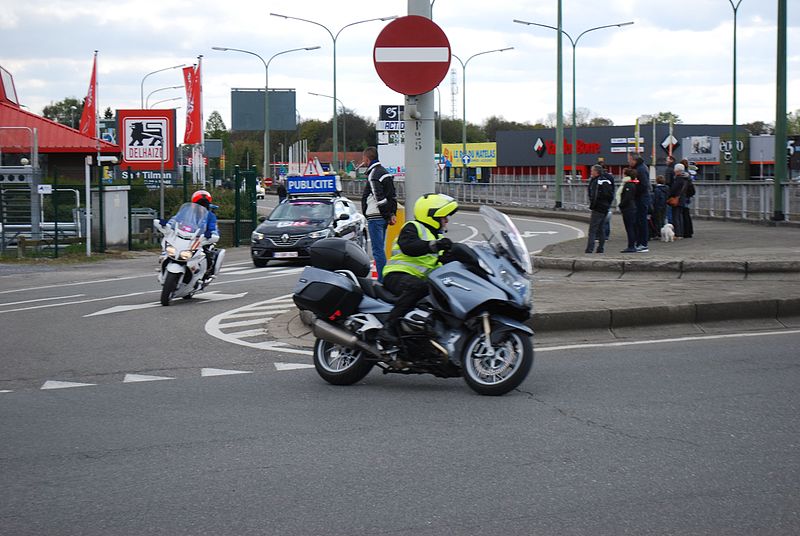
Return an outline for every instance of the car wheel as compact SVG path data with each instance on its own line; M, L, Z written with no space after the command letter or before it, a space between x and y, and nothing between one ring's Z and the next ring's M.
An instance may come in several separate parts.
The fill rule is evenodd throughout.
M262 268L266 267L268 263L268 261L263 259L253 259L253 263L255 267Z

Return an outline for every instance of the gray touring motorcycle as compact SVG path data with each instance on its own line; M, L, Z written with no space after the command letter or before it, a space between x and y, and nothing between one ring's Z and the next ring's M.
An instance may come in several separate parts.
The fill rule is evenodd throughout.
M471 388L482 395L502 395L518 387L528 374L533 362L532 330L523 323L531 316L531 264L529 252L517 228L507 216L492 208L481 207L480 212L488 225L490 234L485 242L471 245L455 243L451 252L455 259L429 273L430 294L398 322L399 347L382 348L376 336L397 298L369 276L370 267L369 256L353 242L336 238L322 239L311 247L311 266L305 268L294 290L293 298L299 309L313 312L312 331L317 338L313 355L314 365L320 376L331 384L348 385L361 381L376 364L385 373L414 374L432 374L439 377L463 377Z

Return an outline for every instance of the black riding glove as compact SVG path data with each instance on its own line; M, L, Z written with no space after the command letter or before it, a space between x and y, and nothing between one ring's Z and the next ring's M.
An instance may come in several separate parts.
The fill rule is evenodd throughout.
M453 243L451 239L445 237L440 239L435 242L435 251L449 251L452 247Z

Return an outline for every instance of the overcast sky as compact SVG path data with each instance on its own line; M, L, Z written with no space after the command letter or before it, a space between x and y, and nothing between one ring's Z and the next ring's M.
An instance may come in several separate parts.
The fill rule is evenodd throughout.
M233 47L257 52L266 59L285 49L318 45L323 48L275 57L269 68L270 88L295 88L300 117L328 120L332 112L332 99L309 95L310 91L332 95L332 37L316 25L269 16L273 12L319 21L335 32L358 19L408 14L407 0L362 1L300 0L71 0L0 0L0 64L13 73L20 101L37 114L47 104L71 96L82 98L86 95L94 49L99 51L99 102L101 109L138 108L142 78L149 72L182 63L193 64L203 54L203 104L205 117L217 109L230 128L230 88L264 87L264 65L255 57L241 53L212 51L213 46ZM632 124L639 115L671 110L688 123L730 124L732 112L733 13L729 0L564 0L563 28L574 37L591 27L634 20L633 26L600 30L584 35L577 46L577 104L619 125ZM556 26L556 0L437 0L433 8L433 18L448 35L452 51L463 59L485 50L514 46L514 50L477 57L467 65L467 121L478 123L493 115L521 122L536 122L556 110L556 31L512 23L514 18ZM738 17L738 123L775 119L775 87L777 0L742 0ZM375 39L386 22L369 22L344 29L337 40L337 95L346 107L375 120L380 104L402 104L402 96L388 89L377 76L371 59ZM789 0L788 110L800 109L800 7L797 0ZM454 59L456 88L449 74L440 86L442 113L462 117L462 71ZM148 76L143 92L182 84L179 68ZM564 39L564 112L571 111L572 46ZM184 96L183 89L157 92L150 101ZM158 106L184 106L183 99Z

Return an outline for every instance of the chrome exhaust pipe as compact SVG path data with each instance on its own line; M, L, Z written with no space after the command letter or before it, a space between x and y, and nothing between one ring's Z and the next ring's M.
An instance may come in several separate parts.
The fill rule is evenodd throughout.
M345 347L362 350L376 357L381 358L382 356L379 350L375 347L370 345L359 339L351 333L329 322L316 318L311 322L311 330L315 337Z

